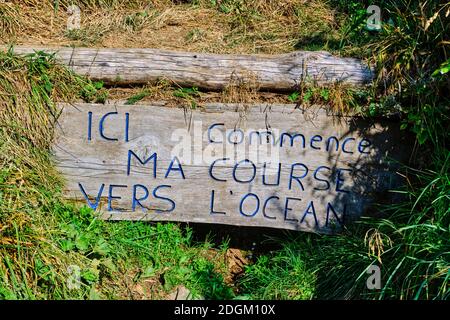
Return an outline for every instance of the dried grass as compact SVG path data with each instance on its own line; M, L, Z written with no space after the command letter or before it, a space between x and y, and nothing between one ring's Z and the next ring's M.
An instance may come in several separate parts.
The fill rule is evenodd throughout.
M293 51L297 43L307 41L311 35L328 34L331 38L336 23L333 10L328 7L325 2L316 0L308 1L291 0L273 1L262 0L248 1L237 0L217 1L202 0L191 3L176 4L171 1L164 0L152 1L111 1L88 0L72 1L80 6L81 12L81 29L67 31L67 6L71 1L60 1L56 8L53 1L23 0L12 0L0 5L0 24L5 32L0 35L0 43L6 44L12 42L25 45L82 46L97 47L145 47L218 53L267 53L272 54Z

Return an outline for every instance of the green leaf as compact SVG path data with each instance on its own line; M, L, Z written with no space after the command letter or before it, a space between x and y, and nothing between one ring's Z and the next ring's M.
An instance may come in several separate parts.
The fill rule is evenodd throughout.
M100 238L96 243L93 249L93 253L94 252L104 256L109 254L110 252L110 247L108 243L102 238Z
M104 84L103 81L95 81L97 82L93 82L93 84L94 88L98 90L102 88L103 88Z
M179 263L179 264L183 264L187 262L188 260L189 262L189 257L188 255L184 255L180 258Z
M227 14L231 12L231 11L228 7L224 5L220 5L220 11Z
M53 88L52 84L50 82L46 82L44 86L46 91L49 93L51 93L51 92Z
M11 300L16 300L18 299L15 293L11 290L7 288L0 286L0 299Z
M81 251L85 251L88 250L90 241L88 237L84 235L80 235L75 241L75 245L77 249Z
M177 274L181 277L183 278L192 271L190 268L184 267L179 267L177 270Z
M145 90L141 92L128 98L125 104L128 105L132 105L150 95L150 92L147 90Z
M440 67L433 72L432 75L434 77L438 75L442 75L448 73L450 70L450 57L449 59L440 65Z
M99 279L99 269L89 268L84 270L83 271L81 274L82 279L89 283L90 284L97 282Z
M69 224L67 225L62 226L62 231L68 236L66 237L72 238L76 238L79 234L79 232L75 224Z
M369 106L369 115L371 116L375 116L377 113L377 105L375 103L371 103Z
M79 209L80 217L87 219L89 219L89 220L93 218L93 210L90 208L86 206L84 206Z
M417 136L418 141L420 145L423 145L428 138L428 137L427 133L422 131L423 132L418 133Z
M322 89L320 93L321 97L326 101L330 100L329 99L329 91L326 89Z
M304 94L303 99L304 102L309 102L311 98L313 95L313 91L309 89L308 89L306 93Z
M144 270L141 276L143 278L150 278L155 276L156 274L155 270L153 266L147 266Z
M190 96L197 96L199 95L197 87L193 87L191 88L180 88L174 91L173 94L176 97L183 98L187 98Z
M54 13L56 14L59 9L59 2L61 1L57 0L54 0L54 4L53 9L54 7Z
M299 93L298 92L294 92L288 96L288 100L292 102L294 102L298 99L299 95Z
M74 245L73 241L67 239L63 239L62 241L61 239L60 245L62 250L67 252L73 250L75 247L75 243Z

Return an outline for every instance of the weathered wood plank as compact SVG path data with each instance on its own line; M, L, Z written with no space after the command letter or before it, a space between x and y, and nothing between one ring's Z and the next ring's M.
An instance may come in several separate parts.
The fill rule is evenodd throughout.
M64 48L30 47L16 46L13 51L18 54L28 54L37 51L56 52L57 59L71 68L78 74L85 75L95 80L100 80L112 84L143 84L165 78L173 81L181 86L196 86L201 88L217 90L225 88L232 80L239 80L253 83L261 89L266 90L283 91L292 90L304 79L314 80L321 84L328 84L339 82L351 85L360 86L370 82L374 76L372 70L358 59L337 57L322 51L313 52L299 51L286 54L272 55L224 55L182 52L152 49L84 48Z
M389 158L399 159L408 154L404 136L399 134L398 125L388 122L372 123L359 118L329 116L323 109L300 110L293 105L264 105L212 104L199 111L165 107L158 104L145 106L77 104L63 105L53 149L57 166L66 179L65 194L68 198L77 200L101 211L104 219L116 219L180 221L267 227L328 233L339 230L343 222L356 219L379 193L393 186L395 182L394 167Z

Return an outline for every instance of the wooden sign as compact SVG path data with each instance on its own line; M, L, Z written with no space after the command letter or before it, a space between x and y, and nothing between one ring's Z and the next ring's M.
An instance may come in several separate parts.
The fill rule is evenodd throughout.
M359 217L377 195L391 187L395 181L395 167L392 160L405 153L403 139L397 130L399 124L371 123L359 118L330 116L321 108L302 110L292 105L262 105L212 104L198 110L166 107L156 104L145 106L79 104L63 105L55 138L54 151L57 166L65 179L65 195L101 212L102 218L116 220L176 221L266 227L326 233L337 231L346 223Z

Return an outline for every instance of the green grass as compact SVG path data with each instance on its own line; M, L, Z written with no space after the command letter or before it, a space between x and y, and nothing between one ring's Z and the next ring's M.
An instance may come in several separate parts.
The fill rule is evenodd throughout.
M257 299L307 300L312 299L315 293L316 281L316 277L313 270L309 268L306 257L303 252L294 246L290 245L285 245L282 249L274 252L269 255L264 255L258 258L255 263L246 267L245 271L245 275L240 282L240 290L241 288L240 298Z
M179 88L173 91L173 96L185 100L188 105L190 105L191 109L195 109L197 107L197 103L194 99L199 96L199 92L197 87L193 87L191 88Z
M188 228L183 229L172 223L151 225L144 222L132 222L106 223L97 219L91 210L83 207L75 215L72 207L62 212L64 222L58 242L65 251L78 252L91 259L91 266L83 270L81 274L84 284L99 284L105 295L114 297L107 285L102 287L101 278L105 276L117 281L118 271L125 272L131 268L131 274L134 282L138 283L147 279L158 279L156 289L162 292L169 292L181 284L187 287L194 296L210 299L232 297L233 293L230 288L223 283L223 278L217 270L221 265L208 259L206 252L211 249L210 243L195 244L192 240L192 231ZM220 251L214 254L220 256Z
M415 180L414 184L397 191L403 193L404 200L388 207L382 207L385 217L376 219L366 217L356 225L349 228L343 237L321 237L317 239L315 248L324 254L311 254L310 258L320 271L319 276L321 280L317 288L317 295L324 298L357 297L380 299L448 299L450 294L449 286L450 268L450 210L448 205L450 198L450 182L449 167L450 155L448 151L436 154L429 168L419 171L411 169L410 178ZM373 263L381 266L382 289L373 291L367 289L365 283L368 276L365 271Z
M233 292L223 281L224 268L223 251L213 250L208 242L198 243L193 242L191 229L173 224L153 224L142 222L130 222L112 223L99 220L91 210L64 202L61 198L62 181L55 170L49 156L49 150L53 135L53 127L59 112L54 101L97 100L103 85L82 78L55 64L53 56L38 52L24 58L14 57L11 50L7 53L0 53L0 104L0 299L85 299L130 297L130 291L139 286L144 289L135 290L139 296L147 286L147 296L161 298L179 285L184 285L196 296L207 298L218 298L233 297ZM71 289L70 282L74 275L74 270L79 270L79 289Z
M143 99L151 94L152 93L147 90L143 90L143 91L136 94L127 99L127 100L125 103L125 104L130 105L132 105Z
M341 236L300 235L295 239L283 243L283 249L272 254L260 256L255 264L247 268L246 273L241 281L244 292L252 298L298 299L311 297L323 299L432 299L449 300L450 294L450 154L448 150L437 149L428 168L420 170L405 167L412 183L395 192L402 193L403 199L387 207L378 207L383 213L382 218L365 217L355 224L348 227ZM369 275L365 272L373 263L381 268L381 290L369 290L365 284Z
M279 268L278 260L288 261L298 259L316 276L314 297L325 299L361 298L368 299L437 299L448 300L450 296L450 152L448 148L449 129L448 50L450 44L446 38L450 31L447 13L450 5L437 2L427 2L421 7L417 1L382 1L377 3L383 10L384 28L378 33L371 33L365 29L363 9L367 7L368 2L344 1L328 1L335 6L345 18L340 49L345 54L360 55L375 63L379 77L370 90L358 93L353 89L335 92L332 87L327 94L322 87L304 86L289 96L291 100L304 103L324 102L327 98L335 104L339 95L347 94L345 106L355 102L351 109L367 109L369 116L384 115L394 112L401 117L401 128L415 135L419 148L414 154L416 161L402 167L399 171L406 179L403 188L391 191L399 196L394 204L373 206L371 210L377 217L364 216L359 222L347 227L341 236L301 235L295 240L284 246L283 250L272 255L262 255L241 280L251 296L257 297L286 295L287 289L282 289L282 284L289 281L299 284L305 279L304 274L293 280L285 272L297 264L291 261L283 268ZM374 263L381 268L381 290L368 290L366 283L369 275L365 272ZM260 274L265 290L249 285Z

